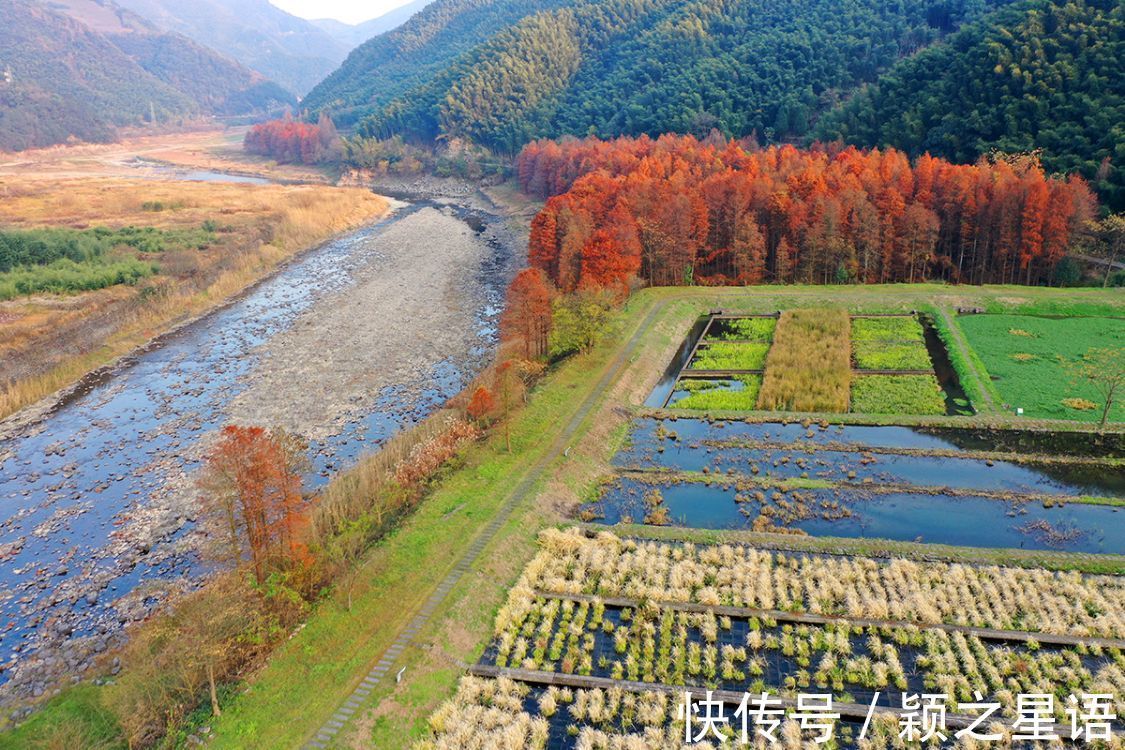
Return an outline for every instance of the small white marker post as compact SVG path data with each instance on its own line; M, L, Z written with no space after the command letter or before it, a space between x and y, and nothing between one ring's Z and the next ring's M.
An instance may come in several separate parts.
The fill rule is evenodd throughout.
M403 675L406 670L406 667L402 667L396 675L396 684L401 683L401 680Z

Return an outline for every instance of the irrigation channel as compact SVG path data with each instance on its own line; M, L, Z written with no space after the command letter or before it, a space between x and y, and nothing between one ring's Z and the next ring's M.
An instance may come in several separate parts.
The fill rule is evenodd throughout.
M603 485L599 499L583 508L584 518L605 523L647 522L713 529L748 528L767 530L782 527L813 535L880 538L967 546L1065 550L1098 553L1125 553L1125 469L1111 457L1122 455L1120 440L1109 435L1103 444L1091 435L878 426L764 423L718 420L641 418L635 422L628 445L613 459L618 472Z
M504 290L515 269L517 239L502 220L472 206L416 201L399 204L390 216L304 254L226 306L160 339L113 367L92 376L37 421L0 428L0 648L4 665L0 675L7 696L41 693L49 676L84 671L92 657L112 646L125 624L144 618L168 593L196 585L208 572L198 552L194 471L218 429L230 422L285 426L310 438L311 466L305 485L312 490L405 427L425 418L463 387L491 356ZM385 310L388 299L398 301L398 316ZM394 352L377 349L387 339L396 342Z

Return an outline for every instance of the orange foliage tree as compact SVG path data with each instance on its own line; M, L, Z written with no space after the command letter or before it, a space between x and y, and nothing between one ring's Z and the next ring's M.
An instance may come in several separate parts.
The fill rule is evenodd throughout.
M1092 193L1082 178L1047 176L1033 155L987 159L961 166L925 154L913 163L896 149L866 151L837 145L816 145L804 151L789 145L764 149L721 139L666 135L654 140L650 137L532 142L518 156L516 173L524 190L548 201L532 225L528 259L565 293L582 288L625 288L634 279L652 285L782 282L909 282L935 279L972 283L1051 283L1055 267L1097 207Z
M307 502L303 495L301 472L305 465L304 446L284 432L232 425L224 428L219 441L207 455L205 470L201 480L203 507L218 529L220 557L236 565L248 561L258 582L262 584L272 572L306 566L311 562L305 542Z
M253 126L244 137L244 149L249 153L269 157L281 163L315 164L323 161L330 152L337 138L337 132L330 118L323 114L316 125L295 120L288 113L284 118L270 121Z
M548 339L551 327L551 307L552 289L544 271L538 268L527 268L516 275L508 289L506 306L500 321L501 338L506 343L515 343L524 359L536 360L546 356Z
M474 391L466 407L466 413L471 420L478 422L486 417L495 407L494 399L490 391L485 386L479 386Z

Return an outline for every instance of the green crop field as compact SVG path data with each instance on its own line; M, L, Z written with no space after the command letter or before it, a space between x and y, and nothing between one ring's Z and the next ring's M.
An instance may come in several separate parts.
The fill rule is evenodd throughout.
M743 318L721 321L721 326L713 326L712 330L708 335L708 339L731 341L771 342L777 322L777 318Z
M929 375L866 375L853 378L851 393L851 411L855 413L872 414L938 415L946 414L945 396L935 376Z
M995 390L1010 409L1023 408L1025 416L1036 418L1067 419L1093 422L1100 419L1102 398L1092 384L1074 376L1074 363L1091 350L1108 349L1125 353L1125 319L1099 317L1050 318L1027 315L989 314L965 316L956 319L969 343L987 370ZM1125 421L1125 404L1119 402L1109 415L1112 421Z
M691 364L691 369L698 370L754 370L763 368L769 347L768 343L723 343L711 344L700 348Z
M861 369L924 370L931 370L933 365L924 344L918 343L905 344L868 340L853 342L853 357L857 367Z
M856 318L852 320L852 342L874 341L924 342L924 335L922 327L918 320L913 317L885 317L881 318Z
M670 408L690 410L722 411L747 410L755 410L758 395L762 381L762 375L744 375L729 381L684 380L679 383L677 390L688 391L689 395L669 404Z

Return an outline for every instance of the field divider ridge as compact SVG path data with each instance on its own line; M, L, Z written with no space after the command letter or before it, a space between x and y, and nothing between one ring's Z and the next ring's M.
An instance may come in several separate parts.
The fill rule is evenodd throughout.
M653 683L542 671L499 667L477 664L468 670L473 676L487 678L508 678L519 682L576 689L618 689L634 693L661 693L672 696L681 696L688 692L700 697L709 692L712 699L731 705L739 705L747 694L734 691L713 689L697 686L681 686L662 683ZM833 702L832 710L849 719L863 720L871 713L899 717L906 713L901 710L883 706L871 706L851 703ZM947 713L946 726L952 728L966 728L976 719L966 715ZM771 695L770 699L789 709L797 709L797 699Z

